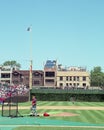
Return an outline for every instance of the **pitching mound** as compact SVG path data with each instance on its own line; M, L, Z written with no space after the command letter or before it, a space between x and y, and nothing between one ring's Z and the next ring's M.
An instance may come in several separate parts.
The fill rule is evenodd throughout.
M49 116L56 116L61 117L65 117L68 116L66 117L73 116L80 116L77 114L65 112L62 113L52 114Z

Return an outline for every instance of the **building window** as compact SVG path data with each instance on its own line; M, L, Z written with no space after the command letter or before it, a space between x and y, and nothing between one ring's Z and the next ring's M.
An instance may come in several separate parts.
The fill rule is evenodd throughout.
M34 83L34 85L39 85L41 83L37 80L35 80Z
M60 83L60 87L63 87L63 83Z
M76 76L75 77L74 75L73 80L76 81Z
M69 86L67 82L66 85L67 86Z
M20 76L18 75L13 74L14 77L17 78Z
M84 75L83 77L83 81L86 81L86 77Z
M19 77L19 73L15 72L13 72L13 76L15 77Z
M86 85L86 83L83 83L83 87L87 86Z
M70 81L72 81L72 76L70 76Z
M46 79L45 82L48 83L54 83L54 79Z
M1 78L10 78L10 73L8 74L1 74Z
M76 83L74 83L73 86L76 87Z
M45 72L45 77L55 77L55 72Z
M62 75L61 77L60 75L60 81L64 80L63 79Z
M70 83L70 86L72 86L72 83Z
M77 76L77 81L79 81L79 76Z
M39 73L37 72L36 71L33 75L35 76L33 77L39 77Z
M66 81L68 81L68 75L66 78Z

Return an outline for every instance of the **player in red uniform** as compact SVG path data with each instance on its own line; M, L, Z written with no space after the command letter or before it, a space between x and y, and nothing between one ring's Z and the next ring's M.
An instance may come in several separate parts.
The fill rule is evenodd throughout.
M37 100L35 96L33 96L32 101L32 114L33 116L37 116L36 107Z

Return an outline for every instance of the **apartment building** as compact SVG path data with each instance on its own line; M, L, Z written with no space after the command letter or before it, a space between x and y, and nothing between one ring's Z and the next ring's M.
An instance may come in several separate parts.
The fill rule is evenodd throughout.
M30 73L29 75L29 70L19 70L19 69L15 67L13 68L9 66L0 66L0 82L11 84L18 85L22 84L28 86L29 86L29 77ZM32 73L32 85L33 87L38 86L43 86L44 84L44 72L41 70L33 70Z
M57 78L56 76L57 82L57 87L66 88L64 87L71 88L86 88L90 86L90 75L88 71L86 71L86 68L80 67L72 67L64 68L60 66L59 65L57 72Z
M57 61L55 60L47 60L44 66L44 70L32 70L32 86L35 87L43 86L48 87L53 87L66 88L64 87L71 88L86 88L90 86L90 75L86 68L82 67L62 67L62 65L57 65ZM29 76L30 78L29 70L20 70L16 68L12 68L9 66L0 66L0 82L10 83L11 84L13 83L15 85L23 84L24 85L29 86Z
M56 61L55 60L51 61L52 60L47 60L45 65L44 66L44 86L48 87L52 87L56 86L56 76L57 68Z
M12 82L12 68L9 66L0 66L0 82L9 83L11 84Z
M29 87L29 70L15 70L14 72L13 70L12 77L12 81L14 85L24 84L25 85ZM44 72L40 70L32 70L32 86L35 87L39 86L43 86L44 81L44 77L42 76L44 76Z

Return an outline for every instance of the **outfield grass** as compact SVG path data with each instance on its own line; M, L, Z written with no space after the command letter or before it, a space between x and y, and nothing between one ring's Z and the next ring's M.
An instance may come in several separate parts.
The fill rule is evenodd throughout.
M78 116L64 117L51 117L51 116L47 118L53 119L62 120L64 120L74 122L81 122L85 123L100 124L104 124L104 111L92 110L68 110L70 111L67 110L63 111L65 110L59 112L61 113L62 112L66 112L70 113L79 114ZM45 110L49 113L56 113L54 112L58 113L59 111L55 110L57 111L53 110L55 111L49 110ZM40 111L41 113L41 110Z
M38 101L37 104L39 106L57 106L55 105L60 106L99 106L104 107L104 102L76 102L73 104L72 102L68 101L47 101L49 102L45 101ZM19 103L19 106L31 106L31 102L26 102L24 103Z
M37 113L42 114L45 112L49 113L50 114L55 113L59 113L66 112L71 113L78 114L78 116L68 117L51 117L53 116L46 117L51 120L51 119L54 120L52 119L59 120L63 120L71 122L80 122L85 123L96 124L101 125L99 124L104 124L104 110L61 110L63 109L59 110L45 109L41 109L37 110ZM68 101L64 102L58 101L60 102L54 101L49 101L51 102L43 101L38 101L37 104L39 106L60 106L58 107L63 106L85 106L100 107L104 107L104 103L102 102L75 102L73 105L73 103ZM104 129L104 128L75 128L63 127L65 128L61 127L45 127L39 126L41 127L36 127L30 126L32 127L18 127L12 130L64 130L62 129L67 130L97 130L102 129L100 130ZM24 115L24 114L28 114L30 113L30 109L26 109L22 110L19 110L20 113ZM31 102L28 102L24 103L19 103L19 106L30 106L31 108ZM44 118L42 115L40 118Z
M63 120L77 122L89 123L98 124L104 124L104 110L54 110L50 109L52 110L46 109L40 109L36 111L40 114L44 114L42 113L46 112L50 114L55 113L59 113L66 112L71 113L78 114L78 116L68 117L47 117L50 119L54 119ZM39 101L38 104L38 106L91 106L104 107L104 103L100 102L75 102L75 104L74 104L70 102L58 102L54 101L56 102L53 101L49 102L43 101ZM18 104L21 106L31 106L31 102L29 102L27 103ZM21 110L20 112L23 114L30 113L30 110L26 109L28 110Z

